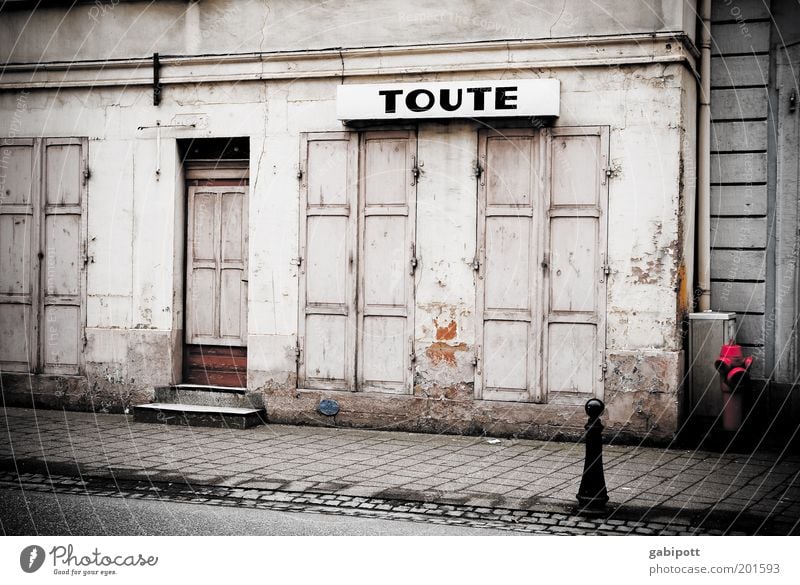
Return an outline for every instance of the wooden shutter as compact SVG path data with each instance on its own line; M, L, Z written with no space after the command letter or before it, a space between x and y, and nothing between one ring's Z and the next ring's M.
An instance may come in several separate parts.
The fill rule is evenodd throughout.
M41 264L40 282L42 305L40 333L42 372L57 374L77 374L82 360L83 337L85 282L85 228L86 185L88 177L86 140L77 138L46 139L44 143L43 220L41 234L44 257Z
M478 365L476 372L476 397L489 400L528 401L537 399L539 386L540 324L540 271L539 264L541 231L538 218L541 213L542 176L540 136L532 129L481 131L479 139L479 160L484 170L479 183L478 210L478 257L479 267L477 287Z
M302 351L298 366L298 383L300 387L315 389L355 389L356 306L355 264L357 230L356 185L358 157L357 134L343 133L315 133L304 135L301 144L301 187L299 280L300 286L299 343Z
M416 186L415 174L416 134L410 131L364 132L361 137L359 211L360 250L359 259L358 374L359 390L398 393L411 393L414 354L413 337L415 244Z
M565 127L552 129L549 149L550 187L547 194L546 255L545 302L544 353L547 357L543 377L549 401L562 399L581 403L589 396L602 397L605 342L606 276L606 236L608 187L605 173L608 159L608 129L604 127Z
M38 250L38 218L40 211L40 145L32 139L3 139L0 143L0 159L3 164L0 170L0 371L11 372L32 372L36 370L38 347Z

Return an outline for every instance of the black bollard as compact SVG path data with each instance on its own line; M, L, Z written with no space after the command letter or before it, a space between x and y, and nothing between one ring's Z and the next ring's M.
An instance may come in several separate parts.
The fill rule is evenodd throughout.
M585 405L585 411L589 418L585 426L586 432L586 449L584 469L577 498L580 512L601 512L605 510L606 505L609 500L604 475L602 456L602 434L603 426L599 418L604 410L604 403L598 399L589 399Z

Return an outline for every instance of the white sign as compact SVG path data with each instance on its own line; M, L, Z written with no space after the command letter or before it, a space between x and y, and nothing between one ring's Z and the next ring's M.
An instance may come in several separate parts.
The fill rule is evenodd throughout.
M337 95L337 118L344 121L357 120L410 119L429 118L469 118L535 116L559 116L560 82L556 79L508 79L510 80L370 84L362 85L339 85Z

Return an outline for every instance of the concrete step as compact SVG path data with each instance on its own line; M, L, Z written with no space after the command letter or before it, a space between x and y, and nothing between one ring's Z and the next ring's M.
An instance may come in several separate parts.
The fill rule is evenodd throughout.
M174 386L154 387L155 393L154 401L161 403L171 403L204 406L242 408L263 408L263 399L260 395L248 394L246 388L213 386L189 384L181 384Z
M177 424L191 426L205 426L243 429L266 423L266 413L264 408L246 408L219 406L210 406L175 403L163 403L158 402L134 406L134 418L135 422Z

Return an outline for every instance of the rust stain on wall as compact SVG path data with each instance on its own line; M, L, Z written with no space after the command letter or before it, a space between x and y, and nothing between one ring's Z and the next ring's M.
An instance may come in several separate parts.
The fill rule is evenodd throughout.
M466 343L460 343L455 345L451 345L440 341L438 341L431 344L426 351L426 355L433 365L438 365L442 364L455 367L456 365L456 352L462 351L466 351L467 347Z
M443 327L440 327L437 320L434 318L434 323L436 327L436 340L440 341L445 340L452 340L456 338L457 332L457 325L455 321L451 320L449 324Z
M688 280L686 277L686 267L682 261L678 269L678 276L677 274L679 291L678 303L679 319L682 318L682 315L689 312L690 308L690 296L688 288Z

